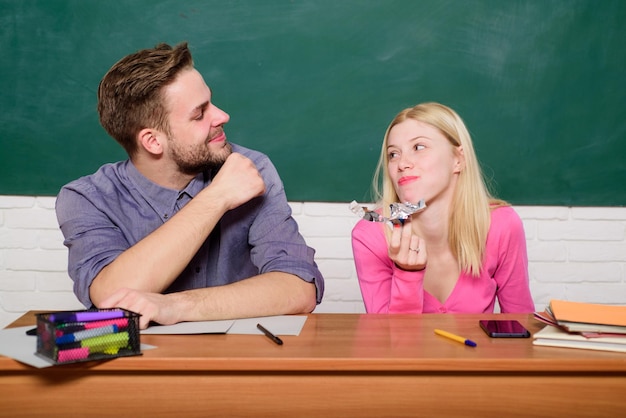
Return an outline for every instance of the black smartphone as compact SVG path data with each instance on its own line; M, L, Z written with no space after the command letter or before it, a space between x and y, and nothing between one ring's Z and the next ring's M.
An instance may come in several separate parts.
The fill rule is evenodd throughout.
M530 332L526 329L516 320L480 320L479 323L481 328L492 338L526 338L530 337Z

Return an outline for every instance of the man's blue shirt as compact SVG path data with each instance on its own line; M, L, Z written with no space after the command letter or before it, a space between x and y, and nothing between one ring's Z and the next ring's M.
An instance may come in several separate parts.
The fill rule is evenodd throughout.
M99 272L123 252L158 228L211 182L213 173L200 173L181 191L165 188L152 182L139 173L129 159L118 163L104 165L94 174L80 178L64 186L57 197L56 206L57 218L69 251L68 273L74 282L74 292L85 306L92 307L88 289ZM280 177L268 157L259 152L233 144L233 151L252 159L265 183L266 189L264 194L226 213L187 266L165 293L229 284L260 274L273 271L291 273L308 282L314 282L317 289L317 303L321 303L324 287L324 280L314 260L314 250L307 246L291 213Z

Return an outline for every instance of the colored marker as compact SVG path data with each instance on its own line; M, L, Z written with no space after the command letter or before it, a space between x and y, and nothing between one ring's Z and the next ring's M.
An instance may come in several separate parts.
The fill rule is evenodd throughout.
M110 325L115 325L119 328L124 328L128 326L128 318L118 318L116 319L105 320L101 321L87 322L84 325L85 329L97 328Z
M90 352L98 351L102 351L109 348L116 347L122 347L128 345L129 336L128 332L118 332L120 333L111 334L90 338L80 341L81 347L88 347L90 350Z
M272 333L260 324L257 324L257 328L263 332L266 336L276 343L276 344L281 345L283 344L283 341L277 336Z
M120 310L115 310L111 311L86 311L70 313L65 313L63 312L49 315L49 320L52 322L78 322L95 321L119 318L123 318L125 315L124 311Z
M60 363L84 360L88 358L90 354L96 354L100 353L91 351L88 347L82 347L80 348L76 348L64 350L59 350L57 354L57 362ZM107 349L100 352L101 354L112 355L117 355L122 347L112 347Z
M80 331L112 325L116 325L120 329L128 327L128 318L118 318L120 319L115 319L99 321L62 324L57 325L57 336L59 336Z
M89 354L89 349L85 347L86 348L76 348L64 350L59 350L57 354L57 362L60 363L82 360L88 358Z
M436 334L450 339L472 347L476 347L477 345L476 343L470 340L460 336L438 329L434 329L435 335Z
M115 325L109 325L104 327L88 329L67 334L57 337L55 341L57 345L58 344L62 344L71 343L79 341L108 334L118 333L118 327Z

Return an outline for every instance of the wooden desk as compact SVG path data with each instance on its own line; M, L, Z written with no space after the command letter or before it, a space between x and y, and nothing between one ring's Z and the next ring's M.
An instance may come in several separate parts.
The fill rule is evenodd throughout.
M440 417L626 417L626 354L533 346L531 339L489 339L478 326L478 320L489 318L483 315L395 315L311 314L300 336L283 336L284 345L280 346L263 336L239 335L144 335L141 341L159 348L145 351L142 356L37 369L0 356L0 416L158 417L254 416L259 417L413 417L417 416ZM433 334L436 327L476 340L478 347L472 348ZM527 315L499 315L503 318L519 319L532 333L544 326ZM34 324L34 316L27 314L11 326Z

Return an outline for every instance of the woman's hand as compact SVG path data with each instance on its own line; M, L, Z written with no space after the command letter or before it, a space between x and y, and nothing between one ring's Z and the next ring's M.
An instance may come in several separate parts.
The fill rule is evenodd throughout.
M388 252L389 257L393 260L398 267L404 270L411 271L417 271L422 270L426 267L427 255L424 241L414 234L411 225L411 219L410 217L405 220L404 225L394 224L389 245Z

